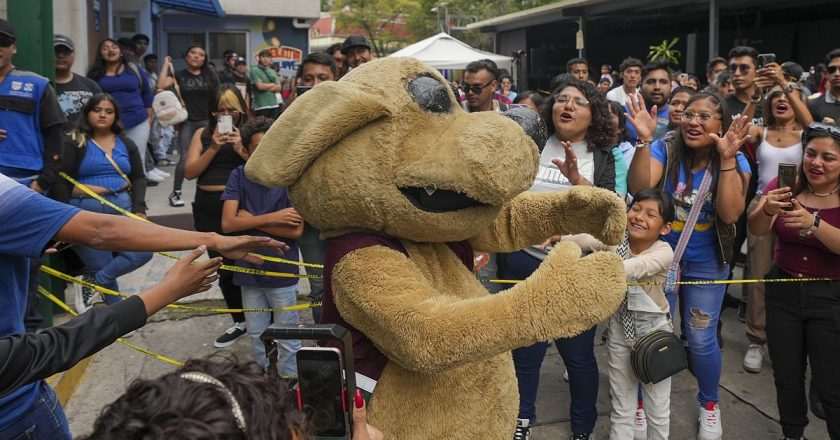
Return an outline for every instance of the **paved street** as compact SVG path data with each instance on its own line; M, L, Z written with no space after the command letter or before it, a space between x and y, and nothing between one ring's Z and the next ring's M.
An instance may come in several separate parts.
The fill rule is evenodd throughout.
M748 343L732 308L724 313L724 366L721 384L721 407L725 439L781 439L771 369L767 360L761 374L748 374L741 369L741 359ZM122 394L129 383L136 378L152 378L172 370L173 366L137 352L117 342L95 355L74 395L65 406L74 436L90 432L94 420L103 407ZM207 356L217 351L212 345L213 340L231 324L229 315L187 313L179 311L167 310L155 316L129 340L133 343L178 360ZM533 440L563 439L569 436L569 386L561 379L564 371L561 359L552 346L543 365L538 400L538 421L532 436ZM696 381L687 371L675 377L672 389L671 439L695 439L697 426ZM185 208L170 208L165 199L171 190L171 180L148 190L149 214L171 224L182 224L190 219L194 184L187 181L184 190ZM156 255L151 263L120 280L122 291L135 294L159 280L172 263L165 258ZM609 408L606 351L600 340L600 329L596 350L601 371L601 382L598 406L600 415L595 434L597 439L607 439L609 428ZM805 434L811 440L828 440L823 421L810 416L812 424ZM250 342L244 336L228 349L244 360L250 356ZM215 288L201 296L200 305L222 305L220 293ZM310 312L300 314L305 321L311 322ZM309 288L304 282L300 290L305 293ZM167 167L166 171L173 172L173 167Z

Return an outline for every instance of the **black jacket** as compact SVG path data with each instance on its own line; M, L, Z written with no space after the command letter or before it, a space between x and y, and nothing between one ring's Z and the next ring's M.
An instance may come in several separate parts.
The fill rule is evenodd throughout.
M56 373L67 370L83 359L99 351L112 343L122 335L142 327L146 322L145 304L139 296L131 296L123 301L106 307L95 307L63 325L47 329L39 333L19 333L0 338L0 397L19 387L48 377Z
M136 213L140 212L145 213L147 209L145 201L146 183L143 160L135 143L130 139L124 136L119 136L127 149L131 166L131 172L127 174L131 184L130 192L132 203L132 212ZM60 170L77 180L79 166L87 151L87 142L78 147L76 142L69 138L65 139ZM72 193L73 185L64 178L59 177L59 181L54 185L51 195L56 200L67 203Z
M593 186L616 192L616 164L613 152L614 147L596 147L593 151L594 170L593 175L593 182L591 182Z

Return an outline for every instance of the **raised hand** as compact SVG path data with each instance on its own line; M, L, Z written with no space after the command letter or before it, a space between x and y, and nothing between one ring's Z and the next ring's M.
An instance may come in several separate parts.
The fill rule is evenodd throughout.
M638 139L648 141L652 139L657 126L656 122L658 110L655 104L651 109L649 113L646 109L646 105L644 100L640 93L627 97L626 102L629 112L625 114L626 118L634 127L638 135Z
M722 137L710 132L709 136L715 141L717 149L722 161L735 158L738 151L745 141L749 139L750 124L747 115L741 115L733 121L726 133Z
M552 162L569 181L573 185L584 185L588 183L580 174L578 169L577 158L571 143L567 141L561 141L565 154L565 159L557 158L552 159Z

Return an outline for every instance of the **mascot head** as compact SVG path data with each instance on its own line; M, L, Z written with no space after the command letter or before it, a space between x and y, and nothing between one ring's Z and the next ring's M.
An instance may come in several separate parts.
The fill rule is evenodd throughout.
M353 231L375 232L420 242L463 241L490 226L505 203L531 186L537 169L539 153L535 140L545 142L545 130L535 113L519 108L507 117L496 112L467 113L462 110L446 80L435 70L418 61L404 58L383 58L354 69L340 81L322 83L298 98L263 137L260 147L246 165L246 174L265 186L286 186L297 210L327 237ZM533 139L519 124L532 131Z

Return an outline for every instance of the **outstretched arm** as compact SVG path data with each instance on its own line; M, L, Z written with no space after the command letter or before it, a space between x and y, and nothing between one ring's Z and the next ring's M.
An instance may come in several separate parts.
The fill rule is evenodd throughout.
M616 244L621 240L626 224L626 205L615 193L599 188L578 186L562 192L544 193L522 193L506 204L491 227L470 239L470 243L477 251L496 252L512 252L533 245L537 245L554 235L564 235L582 233L587 233L608 244Z
M357 250L342 258L334 268L332 280L336 304L343 318L350 324L366 334L390 359L411 371L432 372L488 358L513 349L557 337L568 337L581 333L612 314L623 297L626 286L621 261L616 254L598 253L580 259L580 248L571 243L561 243L547 257L538 270L527 279L508 290L494 295L457 295L437 291L417 270L413 262L400 252L377 246ZM467 270L454 275L452 284L468 288L483 289Z

